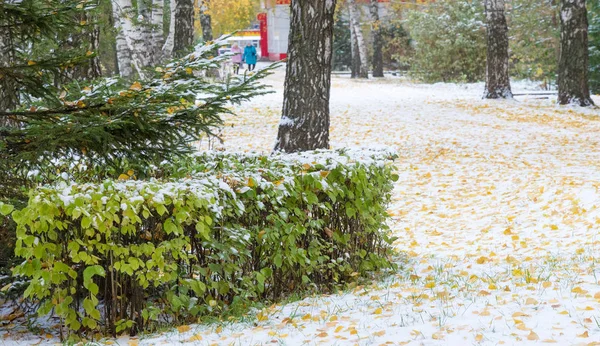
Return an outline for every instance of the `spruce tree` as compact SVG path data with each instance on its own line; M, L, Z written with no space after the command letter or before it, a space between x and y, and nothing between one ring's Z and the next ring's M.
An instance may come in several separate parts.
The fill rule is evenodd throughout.
M216 128L222 125L221 115L232 112L228 106L267 92L264 86L258 83L270 70L262 70L249 77L233 77L223 82L216 82L204 77L206 70L218 68L229 56L212 57L213 53L224 41L198 47L192 52L165 65L146 70L145 78L132 81L116 78L86 80L75 72L89 65L97 52L79 49L32 51L31 47L53 47L60 43L61 38L81 33L78 28L88 23L82 23L81 15L91 10L92 5L78 1L58 0L23 0L17 3L7 2L0 3L0 27L3 31L0 41L0 81L2 101L0 112L0 201L19 202L25 200L27 190L36 184L51 183L57 179L57 172L67 170L77 179L99 181L107 177L116 177L130 169L135 170L136 176L143 177L145 170L164 161L193 152L190 144L204 136L214 136ZM9 232L5 223L0 228L0 237Z

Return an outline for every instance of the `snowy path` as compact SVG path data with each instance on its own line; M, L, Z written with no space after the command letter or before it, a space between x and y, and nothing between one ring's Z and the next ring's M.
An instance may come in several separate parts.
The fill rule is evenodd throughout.
M400 156L397 162L400 175L390 213L394 217L393 230L398 237L397 248L409 253L411 271L401 273L384 283L358 288L352 294L307 299L299 303L272 307L265 321L256 321L257 327L240 324L231 325L216 333L201 327L184 335L168 336L184 340L192 335L202 336L202 343L266 344L273 342L291 345L314 344L358 344L363 345L402 344L427 345L556 343L561 344L588 344L600 340L600 268L596 268L600 245L600 154L598 150L600 123L595 117L600 111L583 111L556 107L553 100L480 101L482 86L459 87L448 85L427 86L403 84L394 80L360 82L334 77L331 104L333 146L385 144L398 148ZM227 123L233 126L224 131L225 149L269 152L275 137L280 114L282 75L271 77L279 92L256 101Z
M131 344L248 345L276 344L293 345L447 345L555 343L562 345L600 345L600 268L595 268L600 256L600 137L599 111L583 111L554 105L554 100L484 101L479 99L484 86L412 85L389 79L364 82L333 78L332 102L332 147L383 144L398 148L397 166L400 174L390 212L398 249L407 252L410 262L406 269L388 280L341 295L315 297L283 306L274 306L264 311L265 318L220 327L194 326L181 333L176 330L157 337L135 340L119 339L119 344ZM245 105L237 117L228 118L224 146L228 150L269 152L275 139L282 100L282 74L278 73L269 79L278 91Z

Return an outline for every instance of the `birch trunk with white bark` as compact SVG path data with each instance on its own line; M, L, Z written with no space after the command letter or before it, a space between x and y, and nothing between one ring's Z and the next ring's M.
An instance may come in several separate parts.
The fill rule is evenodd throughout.
M162 53L164 58L172 58L173 56L174 41L175 31L175 16L176 0L170 0L169 2L170 18L170 22L168 34L166 38L165 42L162 48Z
M360 65L359 78L368 78L368 70L369 72L368 63L367 50L365 42L360 26L360 13L356 5L356 0L347 0L349 11L351 29L352 29L356 40L358 49L358 53L360 57Z
M152 32L151 36L152 56L152 62L154 65L159 64L162 60L162 50L165 40L163 32L164 20L163 16L164 14L164 0L152 0L151 25Z

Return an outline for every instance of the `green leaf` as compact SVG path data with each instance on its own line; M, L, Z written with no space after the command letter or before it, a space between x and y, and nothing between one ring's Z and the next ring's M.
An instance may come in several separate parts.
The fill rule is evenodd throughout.
M277 254L274 258L274 264L275 264L277 268L281 268L282 264L282 258L281 254Z
M83 275L83 284L85 288L90 288L88 287L92 282L92 278L95 274L96 275L103 277L105 276L105 271L103 267L99 265L93 265L95 266L90 266L85 269Z
M0 213L5 216L9 215L14 209L14 207L13 205L5 204L1 203L3 204L0 204Z

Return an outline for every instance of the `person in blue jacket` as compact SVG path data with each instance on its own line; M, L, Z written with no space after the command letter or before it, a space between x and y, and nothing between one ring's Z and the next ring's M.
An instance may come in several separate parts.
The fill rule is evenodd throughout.
M255 47L249 42L248 43L244 50L243 57L244 61L248 66L248 70L251 71L255 68L257 60L257 52Z

